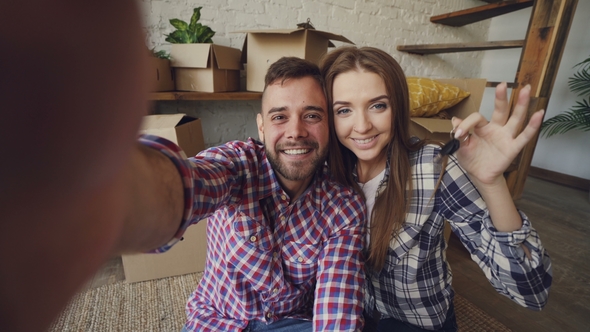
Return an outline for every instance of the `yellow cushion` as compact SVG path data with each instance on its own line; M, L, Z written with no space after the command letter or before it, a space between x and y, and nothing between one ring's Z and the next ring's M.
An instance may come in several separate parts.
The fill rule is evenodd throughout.
M470 92L462 90L458 87L448 84L436 81L432 79L420 77L407 77L407 81L409 89L410 99L410 109L412 117L430 117L445 109L452 107L470 95Z

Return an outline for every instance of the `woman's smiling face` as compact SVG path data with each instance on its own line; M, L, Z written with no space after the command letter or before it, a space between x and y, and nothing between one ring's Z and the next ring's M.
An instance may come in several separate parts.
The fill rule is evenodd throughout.
M378 74L356 69L338 75L334 80L332 93L335 130L338 138L341 143L355 154L361 167L385 161L386 157L385 148L391 139L391 131L392 111L389 97L383 80Z

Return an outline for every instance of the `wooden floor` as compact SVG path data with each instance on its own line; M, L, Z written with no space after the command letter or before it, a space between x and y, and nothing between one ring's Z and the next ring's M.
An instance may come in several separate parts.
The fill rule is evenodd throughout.
M542 311L537 312L521 307L505 297L495 292L477 265L471 259L456 237L451 237L447 256L452 268L454 278L453 285L457 293L461 295L516 332L538 331L590 331L590 203L588 191L578 190L535 178L529 177L526 183L523 197L516 202L517 206L527 214L540 235L542 241L552 260L553 268L553 281L548 303Z

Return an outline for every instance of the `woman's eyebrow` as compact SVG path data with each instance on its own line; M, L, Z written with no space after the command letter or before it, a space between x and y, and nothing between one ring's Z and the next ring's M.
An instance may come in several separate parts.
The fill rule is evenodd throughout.
M389 99L387 95L381 95L370 99L369 102L374 102L383 99ZM351 103L347 101L335 101L334 100L333 105L337 105L339 104L344 105L348 105Z
M350 103L351 102L343 101L334 101L333 104L334 105L340 104L345 105L349 105Z
M388 99L390 98L386 95L382 95L377 97L376 97L369 100L371 102L377 101L383 99Z

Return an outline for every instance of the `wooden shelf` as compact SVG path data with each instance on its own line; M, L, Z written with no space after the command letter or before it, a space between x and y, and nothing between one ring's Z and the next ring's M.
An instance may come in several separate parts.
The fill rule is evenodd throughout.
M486 83L486 87L494 87L492 88L498 87L496 86L500 84L503 82L487 81ZM514 82L506 82L508 88L512 88L513 89L518 87L518 83Z
M168 91L166 92L153 92L149 94L149 100L164 101L184 100L199 101L210 101L233 100L261 100L262 92L247 92L243 91L237 92L219 92L215 93L180 91Z
M524 40L508 40L504 41L479 42L473 43L462 43L440 44L405 45L398 45L396 50L415 54L433 54L448 53L463 52L478 51L493 50L515 48L523 47L524 43Z
M445 25L458 27L488 19L532 6L535 0L509 0L467 9L441 15L433 16L430 19L431 22Z

